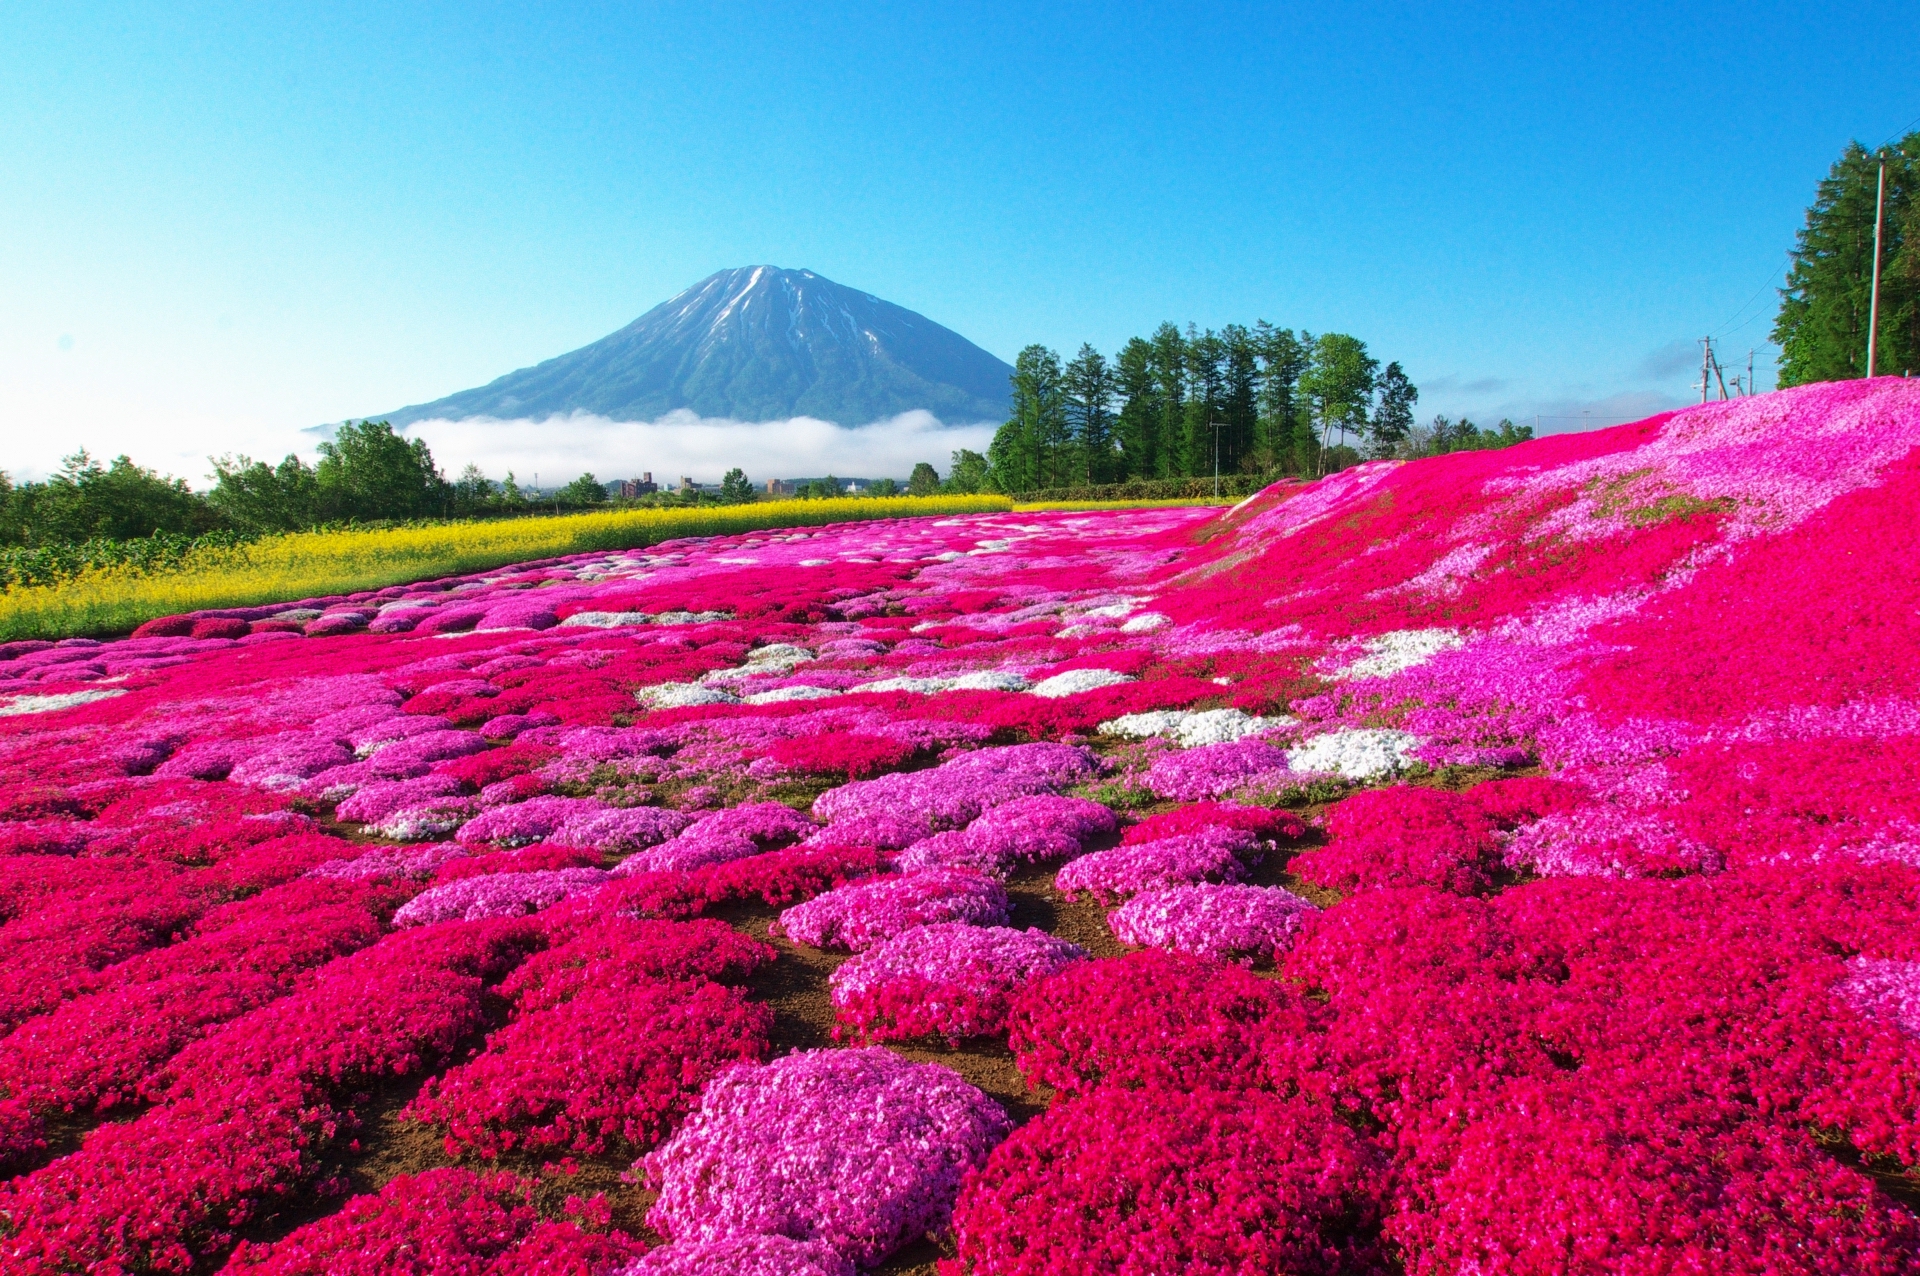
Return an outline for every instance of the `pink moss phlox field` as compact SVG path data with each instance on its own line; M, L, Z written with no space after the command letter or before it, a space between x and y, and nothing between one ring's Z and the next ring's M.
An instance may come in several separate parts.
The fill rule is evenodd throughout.
M0 643L0 1174L0 1268L25 1271L216 1271L243 1237L281 1236L288 1271L353 1263L352 1227L429 1244L440 1208L518 1218L524 1199L477 1176L350 1199L348 1179L393 1155L392 1105L420 1092L448 1105L424 1135L538 1174L539 1220L489 1232L492 1270L598 1271L636 1258L597 1223L561 1222L550 1180L582 1146L632 1156L711 1098L716 1111L752 1108L729 1077L806 1073L818 1102L707 1142L726 1190L671 1176L657 1265L837 1271L940 1228L960 1179L1006 1131L999 1113L952 1074L838 1048L761 1067L763 1008L793 981L768 963L821 961L745 937L781 908L879 945L841 967L840 986L885 966L868 1009L842 997L849 1035L1006 1033L1024 1077L1065 1097L1024 1129L1031 1144L952 1241L970 1271L1023 1270L1016 1227L1046 1238L1066 1270L1134 1270L1074 1245L1129 1241L1144 1268L1290 1262L1437 1272L1913 1271L1920 1248L1903 1177L1920 1167L1920 387L1879 377L1704 404L1623 427L1277 484L1231 510L1021 511L754 532L575 555L370 591L156 619L130 638ZM1136 1167L1070 1111L1138 1092L1147 1133L1185 1102L1195 1140L1243 1129L1306 1131L1287 1147L1226 1137L1148 1209L1062 1239L1054 1219L1108 1208L1089 1166ZM1154 947L1043 973L1022 967L1007 909L1077 927L1084 907L1046 905L1033 864L1112 905L1112 934ZM1361 1133L1388 1165L1328 1228L1352 1164L1325 1120ZM1138 1164L1180 1168L1189 1152L1154 1135ZM1220 1251L1203 1262L1179 1249L1218 1225ZM1167 1235L1170 1209L1210 1222Z
M509 1273L566 1270L589 1276L608 1276L628 1264L641 1247L624 1239L583 1230L574 1222L543 1223L533 1204L534 1183L506 1173L481 1173L459 1168L439 1168L394 1178L377 1193L355 1197L337 1214L302 1226L286 1237L270 1244L242 1243L224 1270L256 1276L372 1276L399 1271L432 1272L439 1276L505 1276Z
M938 922L955 922L979 926L999 926L1008 919L1010 906L1006 888L989 876L967 869L935 868L899 875L880 876L835 889L785 910L778 919L782 934L813 947L861 952L910 929Z
M1103 1086L1153 1089L1240 1088L1252 1083L1291 1092L1318 1070L1314 1060L1323 1017L1314 1004L1277 983L1211 960L1149 949L1122 957L1078 963L1027 985L1015 998L1009 1015L1010 1045L1027 1083L1049 1085L1069 1095L1088 1093Z
M1380 1231L1387 1179L1384 1157L1320 1106L1252 1089L1176 1091L1106 1089L1051 1107L1000 1145L963 1189L954 1219L959 1259L945 1270L997 1276L1039 1276L1059 1272L1136 1274L1199 1271L1247 1276L1280 1271L1322 1276L1388 1272Z
M1050 975L1087 956L1085 949L1035 929L1020 930L999 926L982 927L959 922L939 922L908 929L872 947L835 969L830 978L830 998L840 1020L865 1040L890 1040L937 1034L951 1040L1003 1032L1012 997L1031 980Z
M678 1241L709 1241L746 1232L824 1241L855 1264L870 1267L912 1240L945 1229L964 1173L979 1168L1012 1127L1005 1114L991 1099L940 1065L907 1063L880 1047L800 1052L764 1065L737 1065L714 1078L680 1132L644 1160L647 1179L660 1190L649 1224Z

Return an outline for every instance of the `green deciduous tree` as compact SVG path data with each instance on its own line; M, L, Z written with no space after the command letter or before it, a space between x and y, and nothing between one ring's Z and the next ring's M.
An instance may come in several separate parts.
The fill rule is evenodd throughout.
M591 472L581 475L556 493L556 500L561 504L577 508L600 504L606 500L606 488Z
M44 483L27 483L8 490L6 523L20 543L37 546L81 542L91 539L126 540L162 533L195 534L213 529L221 519L182 479L164 477L120 455L105 467L83 449L63 459L61 470Z
M321 443L315 473L322 516L330 519L399 520L444 514L451 502L451 489L438 472L424 439L401 439L387 422L344 423L330 441Z
M987 490L990 477L990 463L986 457L969 449L961 449L951 453L949 476L945 486L952 492L963 494L975 494Z
M751 503L755 498L752 485L741 468L735 467L724 474L720 487L720 495L723 502L729 504Z
M233 527L256 532L287 531L310 527L321 520L319 487L316 472L296 455L288 454L277 467L245 456L210 458L217 483L205 499Z
M1360 339L1345 334L1325 333L1313 342L1310 362L1299 382L1299 392L1305 397L1320 428L1321 448L1328 446L1332 431L1339 430L1342 444L1348 432L1365 428L1378 365Z
M909 495L919 497L930 496L939 492L941 483L938 473L930 463L922 462L915 465L908 479L907 491Z
M1920 131L1876 155L1851 142L1821 182L1798 237L1771 338L1782 348L1777 384L1784 386L1865 376L1873 255L1873 238L1880 153L1888 160L1883 237L1877 371L1882 374L1920 371L1920 198Z

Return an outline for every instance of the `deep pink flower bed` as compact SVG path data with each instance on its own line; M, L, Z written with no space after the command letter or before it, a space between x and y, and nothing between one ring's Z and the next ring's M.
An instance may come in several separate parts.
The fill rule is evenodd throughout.
M1276 486L1236 508L980 515L703 539L156 623L127 640L0 644L0 1265L17 1272L848 1272L875 1268L963 1273L1920 1273L1920 387L1882 378L1707 405L1618 429Z

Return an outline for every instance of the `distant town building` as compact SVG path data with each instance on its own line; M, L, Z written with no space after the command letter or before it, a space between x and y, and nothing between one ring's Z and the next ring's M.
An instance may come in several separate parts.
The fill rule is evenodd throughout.
M678 490L685 492L698 491L698 486L690 476L682 476L679 481L679 486Z
M622 480L617 483L620 498L631 499L656 493L658 489L657 484L652 479L651 472L643 472L640 478L631 480Z
M792 481L775 479L769 479L766 484L766 491L769 496L793 496L796 491L796 486Z

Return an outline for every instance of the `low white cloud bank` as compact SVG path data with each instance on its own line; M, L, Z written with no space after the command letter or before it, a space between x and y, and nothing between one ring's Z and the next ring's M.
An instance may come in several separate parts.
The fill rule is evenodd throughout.
M652 422L625 422L583 413L540 420L479 418L419 421L406 426L405 434L426 440L438 465L452 479L470 462L497 481L511 469L519 482L554 486L589 471L603 482L637 477L647 471L664 486L686 476L703 483L717 483L727 470L739 466L757 486L769 479L810 478L831 474L845 477L906 479L917 462L930 462L945 478L953 451L964 448L984 453L996 428L990 423L949 426L922 409L865 425L848 427L808 417L753 423L703 417L680 409Z

